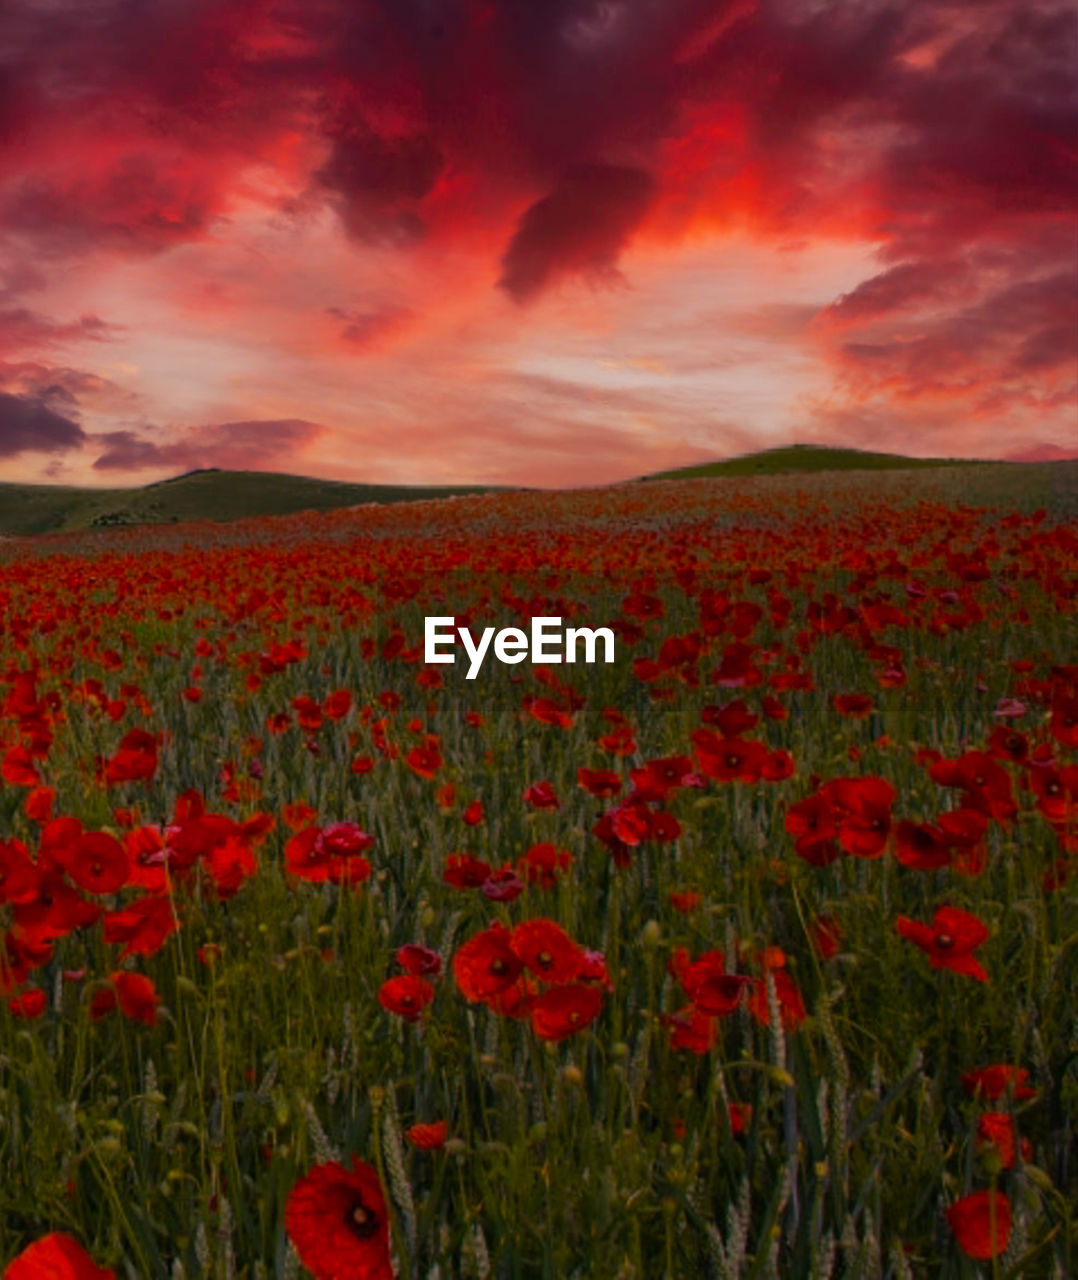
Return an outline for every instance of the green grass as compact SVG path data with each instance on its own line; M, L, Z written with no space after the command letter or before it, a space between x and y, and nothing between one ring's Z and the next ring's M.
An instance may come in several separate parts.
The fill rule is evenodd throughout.
M907 457L903 455L814 445L795 445L756 452L728 459L660 472L641 477L646 480L724 476L772 475L798 472L880 470L905 470L957 466L985 466L999 467L1007 464L975 460Z
M206 469L138 488L106 489L0 483L0 535L15 536L145 524L156 525L206 520L227 521L249 517L283 515L305 510L321 511L366 503L404 502L485 491L478 487L458 486L431 487L353 484L284 474Z

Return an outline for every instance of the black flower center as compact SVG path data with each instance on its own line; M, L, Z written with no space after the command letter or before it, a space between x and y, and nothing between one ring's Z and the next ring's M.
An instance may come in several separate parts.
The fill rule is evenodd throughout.
M955 945L955 938L951 935L945 933L937 934L935 941L937 948L941 950L951 950Z
M380 1224L379 1215L359 1199L352 1206L346 1216L346 1224L351 1232L361 1240L367 1240L377 1233Z
M537 963L544 968L549 967L553 961L553 955L547 950L542 950L537 957Z
M506 971L507 967L506 961L501 958L495 958L491 963L490 968L490 972L496 976L500 976Z

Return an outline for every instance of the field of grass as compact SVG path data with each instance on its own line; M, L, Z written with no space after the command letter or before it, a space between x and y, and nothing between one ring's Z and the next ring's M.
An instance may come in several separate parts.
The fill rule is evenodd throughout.
M135 489L95 489L48 485L0 484L0 535L23 536L53 532L211 520L228 521L251 517L281 515L307 510L326 510L372 502L389 503L480 492L476 487L421 487L355 484L271 473L206 469Z
M1078 1273L1078 892L1078 541L1072 469L1013 467L670 480L571 493L505 493L207 525L150 527L6 542L0 552L0 1266L6 1279L317 1280L908 1278L1067 1280ZM477 632L547 616L616 633L614 663L482 666L424 664L425 616L448 615Z

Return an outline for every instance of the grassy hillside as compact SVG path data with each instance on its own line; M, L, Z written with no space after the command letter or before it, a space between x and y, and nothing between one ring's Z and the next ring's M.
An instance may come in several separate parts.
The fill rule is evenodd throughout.
M967 464L968 459L914 458L901 455L812 445L795 445L767 450L729 459L661 472L641 478L645 480L718 476L741 476L826 471L884 470L903 470Z
M303 510L324 510L370 502L389 503L483 491L474 487L412 487L353 484L280 474L207 469L135 489L96 489L46 485L0 484L0 534L8 536L143 524L165 524L201 520L227 521L249 516L280 515Z

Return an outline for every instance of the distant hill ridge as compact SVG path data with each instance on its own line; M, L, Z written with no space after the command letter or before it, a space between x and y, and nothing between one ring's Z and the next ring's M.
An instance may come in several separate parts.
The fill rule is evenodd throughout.
M51 485L0 484L0 535L19 536L147 524L156 525L206 520L227 521L248 517L283 515L305 510L326 510L372 502L393 503L489 491L479 486L405 486L357 484L283 474L201 468L138 488L98 489Z
M803 472L868 470L905 470L935 467L979 465L1004 466L1003 462L956 458L918 458L895 454L810 444L799 444L769 449L732 458L654 473L641 477L643 481L718 476L770 475Z
M500 491L490 486L411 486L360 484L277 473L223 470L207 466L135 488L98 489L67 486L0 483L0 536L22 536L148 524L157 525L210 520L224 522L247 517L285 515L306 510L327 510L369 503L394 503ZM815 445L793 445L642 476L632 483L703 477L758 476L831 471L902 470L949 467L1006 468L1024 463L965 459L913 458L901 455Z

